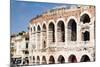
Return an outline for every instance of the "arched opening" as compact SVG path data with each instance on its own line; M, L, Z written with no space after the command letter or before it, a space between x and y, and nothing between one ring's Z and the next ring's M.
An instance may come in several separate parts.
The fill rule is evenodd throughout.
M49 25L49 42L55 42L55 27L53 23L51 22Z
M58 62L61 63L65 63L65 59L61 54L58 58Z
M33 41L32 39L33 45L32 44L34 50L36 47L35 43L36 41L36 27L34 25L33 30L32 37Z
M89 62L90 60L90 59L87 55L83 55L81 58L80 62Z
M68 62L71 63L76 63L77 61L76 56L74 55L70 55L68 59Z
M49 64L54 64L55 62L55 60L53 56L50 56L49 60Z
M32 32L32 27L30 27L30 32Z
M80 21L84 23L85 25L85 23L89 23L90 22L90 18L88 14L83 14L80 19Z
M58 41L59 42L65 42L65 26L63 21L59 21L57 25L57 35L58 39L57 37Z
M46 24L43 24L42 31L42 48L46 48L46 44L47 36L46 28Z
M41 35L41 29L39 25L37 27L37 42L38 40L37 45L37 49L40 49L40 45Z
M34 32L36 31L35 25L33 28Z
M72 41L76 41L77 39L77 25L74 19L71 19L68 23L68 40Z
M35 62L35 57L33 55L33 65Z
M38 24L37 28L37 32L40 33L41 28L40 27Z
M25 57L23 63L23 64L28 65L29 64L29 60L28 57Z
M40 64L40 58L41 57L37 56L37 64Z
M42 64L47 64L46 59L46 57L44 55L42 58Z
M43 46L41 47L46 48L46 43L47 42L43 41Z
M90 33L88 31L84 31L86 32L83 32L83 41L89 41L90 39Z
M46 32L46 24L43 24L43 32Z

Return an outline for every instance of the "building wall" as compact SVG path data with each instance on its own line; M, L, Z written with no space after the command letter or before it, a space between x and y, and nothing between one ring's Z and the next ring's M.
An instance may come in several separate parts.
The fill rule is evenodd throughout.
M24 52L28 50L28 48L26 48L26 43L30 43L28 42L30 41L26 40L26 37L28 37L28 34L26 33L24 33L21 35L16 34L15 36L11 38L11 45L13 44L14 45L10 47L14 47L10 49L12 50L13 48L14 50L15 51L11 51L11 52L13 56L10 57L14 59L17 58L15 59L20 58L21 58L22 62L21 63L22 65L24 60L22 60L26 57L28 57L28 54L24 54L26 53ZM16 61L17 61L17 60L16 59Z
M43 62L42 57L44 56L46 57L46 61L47 65L49 63L49 59L51 55L54 57L55 61L55 63L60 63L58 62L58 58L61 54L65 59L65 62L69 62L68 59L70 55L75 55L77 60L77 62L81 62L80 61L83 55L87 55L90 59L90 61L94 61L95 42L94 33L95 33L94 28L95 30L94 26L95 20L95 8L94 6L84 7L83 5L83 7L72 9L66 9L62 10L49 13L49 12L46 14L44 14L40 17L36 19L31 20L31 22L29 26L30 27L29 32L30 41L29 42L30 48L30 52L29 56L33 57L34 55L35 59L35 65L37 61L36 59L38 55L40 58L40 64L44 64L41 62ZM76 39L77 37L76 41L70 41L70 33L71 33L69 29L68 28L68 23L69 23L72 18L75 21L77 30L76 32L77 34ZM60 41L63 39L60 39L62 35L62 32L58 26L59 21L63 21L65 33L64 31L65 40L64 38L65 41L64 42ZM90 21L89 23L82 23L84 22L80 21L81 17L85 14L89 15ZM90 40L88 41L83 41L82 33L86 32L84 31L88 31L90 34ZM51 30L52 30L53 25L51 25L51 29L49 30L49 26L51 22L52 23L54 24L54 31L50 31ZM43 27L44 23L46 26L46 31L45 33L43 31ZM38 30L37 27L40 26L41 30L40 29L40 33L37 33ZM53 43L52 40L52 39L51 35L54 35L54 39L55 39ZM46 46L44 49L43 46L43 42L45 41ZM33 64L33 60L31 57L30 62L30 64ZM37 40L38 38L37 34L41 35L40 36L40 40ZM54 32L54 34L52 34L50 33ZM34 32L34 28L35 26L35 30ZM43 32L44 34L44 35L43 36ZM33 47L34 46L36 47Z

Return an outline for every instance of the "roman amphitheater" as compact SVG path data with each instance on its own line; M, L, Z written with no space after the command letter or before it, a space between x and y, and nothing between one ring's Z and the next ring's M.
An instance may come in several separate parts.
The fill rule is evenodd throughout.
M49 10L49 11L32 19L29 24L29 46L28 48L29 54L25 55L26 59L27 57L27 63L30 65L43 64L47 64L64 63L71 63L82 62L86 62L91 61L91 62L95 61L95 7L93 6L79 6L81 7L66 9L68 8L62 8Z
M29 58L30 64L46 64L63 63L67 62L71 63L80 62L94 61L95 59L95 7L93 6L80 6L80 7L68 9L64 8L56 9L51 10L41 15L34 18L30 21L29 28L29 39L30 37L29 44Z

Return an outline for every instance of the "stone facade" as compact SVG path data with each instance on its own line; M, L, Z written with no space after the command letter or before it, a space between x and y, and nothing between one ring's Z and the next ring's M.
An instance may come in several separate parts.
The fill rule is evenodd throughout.
M13 62L13 64L23 64L25 62L25 58L28 57L29 53L28 49L29 41L29 36L27 32L21 32L17 34L11 36L11 62Z
M52 64L56 63L75 62L79 62L94 61L95 59L95 7L93 6L80 6L76 8L67 9L65 8L55 9L51 10L41 15L34 18L30 21L29 28L29 39L30 37L29 44L29 57L30 65L39 64Z
M64 63L66 62L70 63L83 62L91 61L95 61L95 7L93 6L78 6L80 7L72 8L69 9L65 8L53 9L41 15L37 16L37 17L32 19L29 24L29 29L28 33L29 37L29 40L27 41L23 35L11 38L11 44L14 44L16 48L15 51L16 52L11 52L12 56L12 58L17 56L18 55L20 56L22 60L21 64L23 65L25 64L29 65L46 64ZM27 48L24 48L27 42L29 43ZM19 44L20 47L20 44L23 48L17 48ZM23 52L27 51L28 53L26 54Z

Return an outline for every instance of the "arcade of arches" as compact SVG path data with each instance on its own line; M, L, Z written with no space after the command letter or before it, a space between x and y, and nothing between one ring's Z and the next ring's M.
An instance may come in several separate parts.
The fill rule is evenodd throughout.
M57 41L57 42L65 42L65 39L69 40L69 41L77 41L77 36L79 36L77 35L78 32L77 32L77 29L78 28L77 25L78 25L77 22L75 21L75 19L71 19L68 21L68 23L66 23L67 26L67 28L65 27L65 22L63 20L58 21L57 25L54 24L54 22L51 22L48 24L48 26L46 24L43 24L42 28L39 25L37 26L37 31L35 30L36 29L35 26L31 28L34 28L33 30L34 30L34 32L35 34L32 34L35 35L34 38L35 38L36 35L35 34L37 34L37 41L38 41L37 46L40 45L40 40L41 38L40 37L42 36L42 44L43 44L42 48L45 48L46 46L47 37L48 37L48 41L49 41L49 43L53 43L54 42ZM88 14L83 14L80 19L80 23L83 22L84 25L86 23L86 24L89 24L91 21L90 21L90 18ZM90 35L91 35L90 32L88 28L88 31L86 31L81 33L82 34L82 37L81 38L84 38L82 39L83 41L89 41L90 40ZM67 30L67 38L66 38L65 33L66 31L65 30ZM91 27L88 25L88 27ZM47 30L47 27L48 27L48 30ZM56 40L56 37L57 37L57 40ZM37 47L37 50L39 47ZM58 27L56 28L56 26ZM57 31L56 33L55 31ZM47 35L47 33L49 34ZM35 41L36 39L34 39ZM49 31L47 32L47 31ZM57 34L55 35L55 34ZM85 30L85 29L84 29ZM87 29L86 29L87 30ZM42 35L41 35L42 34Z
M29 28L32 30L29 32L33 33L31 32L35 33L31 35L35 36L33 38L35 43L36 42L37 42L35 46L37 47L33 49L38 49L42 50L40 49L44 50L42 52L46 53L44 52L46 52L46 49L47 51L49 55L49 52L48 51L51 51L49 50L47 50L48 48L50 49L51 48L55 53L57 49L56 46L59 47L59 43L61 45L64 43L65 44L63 48L62 46L62 49L58 50L61 51L59 50L65 49L66 41L69 42L70 42L70 44L68 44L66 45L70 47L74 45L73 44L73 42L75 46L78 42L80 42L79 44L83 43L86 47L88 45L87 43L91 41L91 35L94 33L91 33L91 23L92 23L90 15L86 14L88 13L83 13L85 14L82 14L78 20L77 19L72 17L72 18L69 19L69 17L67 20L63 19L60 19L53 21L41 24L39 25L38 23L36 26ZM56 57L58 58L55 58L54 54L51 54L49 57L49 58L44 54L45 55L41 57L41 54L39 57L39 55L35 57L36 56L33 56L33 60L32 62L36 64L48 64L63 63L68 62L70 63L85 62L91 61L91 56L90 56L86 54L85 54L80 57L79 57L75 54L70 54L67 58L66 56L62 54ZM79 50L87 51L83 49L85 48L84 47L81 49ZM65 52L66 52L67 55L67 47ZM54 45L55 46L51 47L50 46ZM37 38L37 39L34 38L38 37ZM80 39L80 41L77 40ZM79 32L80 30L80 34ZM69 45L71 44L71 46ZM82 44L81 46L83 46ZM74 51L73 49L72 51ZM79 51L78 49L77 51ZM67 21L68 20L70 21ZM40 45L41 44L43 45ZM74 47L73 48L74 50ZM71 49L70 50L71 52ZM81 59L78 59L79 58Z
M57 59L53 58L55 57L51 55L48 60L48 63L46 57L47 56L42 56L42 59L40 59L40 57L38 55L36 59L33 55L33 63L39 64L49 64L62 63L67 63L65 62L73 63L77 63L78 61L77 60L77 56L76 56L72 54L68 57L68 61L65 61L65 57L62 55L60 55ZM89 56L87 55L83 55L80 60L79 62L89 62L90 60ZM37 61L34 60L37 59ZM57 61L58 62L55 61L56 59ZM40 62L41 60L41 63Z

